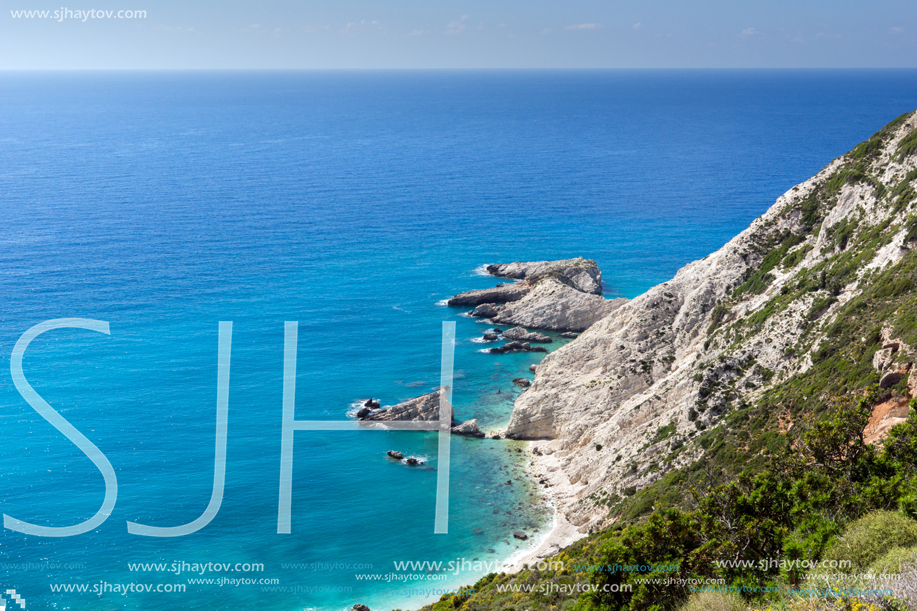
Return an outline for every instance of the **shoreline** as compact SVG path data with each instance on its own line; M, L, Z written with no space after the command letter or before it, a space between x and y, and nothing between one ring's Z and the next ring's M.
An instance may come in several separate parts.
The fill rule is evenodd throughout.
M588 525L582 528L568 521L563 508L570 499L577 500L579 491L585 486L577 486L570 483L559 461L566 453L559 450L559 440L529 441L529 451L530 463L526 468L526 473L536 485L542 480L546 480L548 485L543 492L553 511L551 528L533 549L516 558L511 556L503 567L503 572L510 574L517 573L525 567L557 554L560 550L588 535Z
M560 459L565 453L561 452L555 453L554 447L559 446L559 441L553 440L526 441L528 445L526 452L529 461L523 470L535 485L539 485L539 480L549 480L549 486L541 489L545 501L550 505L552 512L550 527L531 548L515 552L504 560L500 568L494 572L509 574L517 573L526 567L555 555L562 549L587 536L588 532L582 532L581 528L568 521L562 510L562 499L569 497L577 498L578 487L570 483L560 466ZM423 604L409 603L407 608L416 611L437 601L424 600ZM473 585L481 578L478 577L454 586L459 588ZM537 454L532 450L536 448L549 454ZM491 431L489 435L499 432Z
M561 506L552 487L542 488L538 482L543 476L536 474L536 462L543 457L531 452L537 444L545 444L545 441L526 441L527 446L525 451L527 462L523 468L526 477L530 479L532 484L540 488L543 500L549 505L552 513L548 529L533 543L534 547L515 551L491 572L513 574L523 569L526 565L536 563L546 557L555 555L559 550L587 535L568 521L560 509ZM418 611L437 602L439 598L432 600L425 596L406 601L405 608L414 611ZM483 575L453 585L456 589L473 585L483 577ZM502 434L502 428L488 432L488 438L496 433ZM497 441L508 441L504 438ZM430 587L443 587L439 585Z

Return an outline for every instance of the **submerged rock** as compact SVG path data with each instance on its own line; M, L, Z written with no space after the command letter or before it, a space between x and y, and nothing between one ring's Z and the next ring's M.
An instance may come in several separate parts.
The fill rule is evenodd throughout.
M524 532L520 531L515 531L512 536L516 539L522 540L526 540L529 538L528 537Z

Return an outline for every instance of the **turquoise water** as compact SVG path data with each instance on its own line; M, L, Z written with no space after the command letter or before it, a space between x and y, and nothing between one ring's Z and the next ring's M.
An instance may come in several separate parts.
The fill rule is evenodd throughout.
M702 72L290 73L7 73L0 76L0 352L6 372L14 343L30 326L51 318L80 317L109 321L111 336L71 329L37 337L25 354L24 374L38 393L101 449L118 474L118 500L111 518L91 533L56 540L0 531L0 585L20 591L31 609L346 609L359 602L378 610L432 601L403 588L436 589L466 583L489 571L480 568L406 581L358 581L355 574L411 575L395 569L394 561L502 561L525 548L511 533L521 529L537 538L549 528L550 514L524 476L514 442L453 439L449 535L433 535L436 470L408 469L384 457L390 448L425 458L436 469L436 434L399 432L296 432L292 535L276 535L280 456L284 320L299 320L296 418L342 420L355 400L374 396L387 405L430 391L439 384L441 321L457 321L455 404L458 418L478 418L485 430L505 424L518 389L511 384L539 355L488 355L473 340L485 326L437 303L455 293L495 282L473 271L483 263L588 256L604 271L606 297L633 297L720 246L789 189L917 103L917 71L788 72ZM90 461L25 402L6 373L0 377L0 511L42 526L77 524L97 511L105 492L102 477ZM218 324L233 320L226 487L221 510L207 528L182 538L157 539L128 535L126 521L169 527L194 521L209 503L212 485ZM131 571L129 563L263 563L264 571L221 573L219 577L279 580L277 584L190 584L188 572ZM185 584L185 593L52 593L52 584Z

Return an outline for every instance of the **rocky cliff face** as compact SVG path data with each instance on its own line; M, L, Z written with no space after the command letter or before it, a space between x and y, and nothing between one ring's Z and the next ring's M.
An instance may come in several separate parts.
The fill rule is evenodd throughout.
M686 464L703 451L692 443L698 431L718 426L732 407L754 401L770 387L812 367L813 360L840 308L865 290L874 291L873 281L917 247L917 194L917 116L916 112L900 118L849 153L833 161L816 176L788 191L763 215L718 251L681 269L673 279L628 302L616 306L577 339L546 357L539 366L533 385L518 398L506 433L509 437L544 440L535 444L538 476L551 482L566 518L585 529L608 520L608 508L590 499L651 483L669 468ZM876 364L880 372L908 375L910 366L893 355L905 352L889 345ZM503 305L499 316L513 314L514 323L526 326L520 300ZM901 418L901 405L890 411Z

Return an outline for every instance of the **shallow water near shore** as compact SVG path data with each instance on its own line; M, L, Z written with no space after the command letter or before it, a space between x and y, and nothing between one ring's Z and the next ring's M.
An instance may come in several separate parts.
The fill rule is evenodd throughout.
M299 321L296 418L341 421L356 400L374 397L389 406L439 386L441 323L456 321L454 402L457 419L477 418L485 431L505 426L519 389L511 383L542 358L539 354L484 355L479 339L488 326L438 302L458 292L495 284L478 270L482 263L587 256L602 267L607 297L633 297L719 247L792 187L917 103L917 71L468 73L292 73L4 74L0 79L0 357L5 372L16 340L32 325L53 318L80 317L109 321L111 335L66 329L37 337L24 356L25 377L40 395L100 448L118 474L118 500L112 516L92 533L55 540L0 531L1 584L24 594L31 609L341 610L360 602L374 609L411 608L439 599L431 592L472 582L493 569L397 570L394 562L504 562L548 530L552 513L524 473L524 442L452 438L449 534L433 534L438 441L435 433L301 431L295 434L292 534L277 535L282 403L284 321ZM42 525L70 525L89 518L101 505L105 485L92 463L25 402L7 375L0 377L0 508L5 515ZM164 540L128 535L125 521L161 526L186 524L201 515L210 498L213 476L218 324L233 320L226 487L220 512L206 528L185 537ZM184 585L185 592L115 592L104 584ZM423 468L410 468L385 456L390 449L428 459ZM172 570L185 564L230 564L230 570ZM52 585L88 586L88 592L52 591ZM512 538L517 529L532 537L526 543Z

